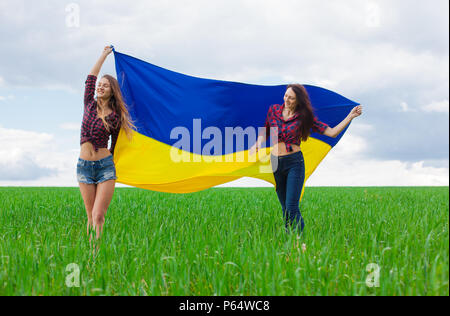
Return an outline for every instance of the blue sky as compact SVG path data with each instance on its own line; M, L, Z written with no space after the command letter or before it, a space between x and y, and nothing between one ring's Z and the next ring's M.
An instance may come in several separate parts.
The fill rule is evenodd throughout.
M364 105L364 115L353 122L347 133L310 178L309 185L448 185L449 119L449 21L447 0L420 1L414 0L351 0L347 1L265 0L187 0L182 2L165 0L124 2L120 1L0 1L0 37L3 43L0 55L0 185L76 185L75 166L79 150L79 128L82 116L82 97L85 78L106 44L114 44L117 50L169 69L195 76L260 84L277 84L295 82L317 85L333 90ZM116 75L112 55L101 72ZM232 185L264 185L259 181L244 179Z

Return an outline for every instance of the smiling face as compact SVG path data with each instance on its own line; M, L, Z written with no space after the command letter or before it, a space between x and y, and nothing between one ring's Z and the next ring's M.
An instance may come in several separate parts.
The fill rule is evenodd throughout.
M297 104L297 98L295 93L292 88L288 88L284 96L284 100L286 107L293 110L296 108Z
M105 99L109 99L112 95L112 91L110 83L108 79L104 77L102 78L101 78L97 86L97 94L98 98Z

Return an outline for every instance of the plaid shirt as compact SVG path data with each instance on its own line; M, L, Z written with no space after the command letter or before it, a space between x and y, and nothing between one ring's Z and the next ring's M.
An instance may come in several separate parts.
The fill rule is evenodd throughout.
M97 103L94 98L97 76L89 75L85 83L84 110L83 120L81 130L81 139L80 144L88 142L92 143L96 152L100 148L107 148L110 134L112 137L110 152L114 155L114 150L120 129L120 118L118 114L114 112L104 118L110 127L111 132L107 131L102 120L97 113Z
M268 111L265 124L266 130L266 137L268 140L270 133L270 127L278 127L278 142L282 142L285 143L288 153L293 151L292 145L294 144L299 146L301 142L301 137L299 129L301 122L297 119L299 114L296 113L290 118L286 121L284 120L283 115L284 104L282 105L275 104L270 107ZM314 120L312 128L313 132L316 132L320 134L324 133L328 126L328 125L319 121L314 115ZM275 139L273 143L277 143Z

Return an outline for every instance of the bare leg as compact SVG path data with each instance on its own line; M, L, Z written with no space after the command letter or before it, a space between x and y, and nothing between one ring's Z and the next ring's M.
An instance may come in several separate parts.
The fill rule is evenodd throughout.
M90 230L90 228L93 227L93 218L92 214L95 200L96 199L96 195L97 185L93 184L89 184L79 183L80 190L84 203L87 215L88 220L87 223L87 233L89 236Z
M97 239L99 239L102 233L106 214L114 193L115 185L115 180L110 180L97 185L96 196L94 205L92 213L93 219L93 224L97 235Z

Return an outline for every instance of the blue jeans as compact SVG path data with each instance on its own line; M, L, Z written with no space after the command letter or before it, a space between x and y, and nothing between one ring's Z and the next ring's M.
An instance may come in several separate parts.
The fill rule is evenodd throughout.
M271 154L271 160L272 168L276 184L276 192L282 208L286 229L287 230L289 226L301 233L304 228L304 221L299 208L299 202L305 178L305 168L303 155L301 151L292 154L278 157Z

